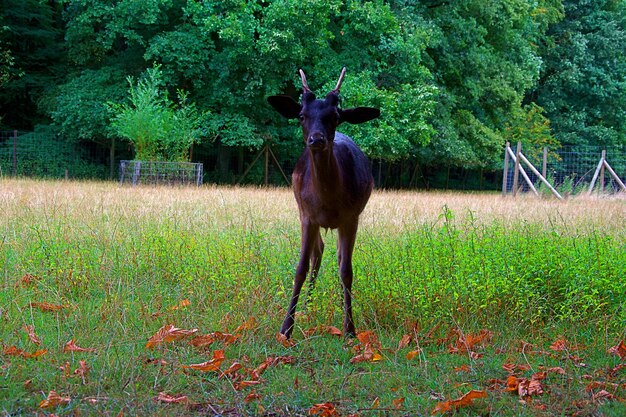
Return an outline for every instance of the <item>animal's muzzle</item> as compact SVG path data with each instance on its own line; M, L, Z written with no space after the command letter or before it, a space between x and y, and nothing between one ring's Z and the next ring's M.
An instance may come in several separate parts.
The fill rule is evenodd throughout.
M326 145L326 139L324 135L320 133L316 133L311 135L310 135L307 141L307 146L311 148L318 149L324 148Z

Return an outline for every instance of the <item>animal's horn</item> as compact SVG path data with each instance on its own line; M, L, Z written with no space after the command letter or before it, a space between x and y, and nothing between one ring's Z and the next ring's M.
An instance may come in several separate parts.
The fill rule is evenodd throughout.
M306 92L311 92L311 91L307 83L307 81L304 73L302 69L299 69L299 73L302 81L303 91Z
M333 92L338 93L339 93L340 88L344 78L345 77L346 67L343 67L338 81L335 88L334 87Z

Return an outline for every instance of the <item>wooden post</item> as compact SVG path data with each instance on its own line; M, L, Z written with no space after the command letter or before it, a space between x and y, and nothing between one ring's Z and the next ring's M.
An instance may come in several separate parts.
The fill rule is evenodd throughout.
M138 181L140 177L141 165L141 161L135 161L133 166L134 170L133 171L132 184L133 186L137 185Z
M604 165L614 179L620 186L622 190L622 191L626 192L626 186L612 168L606 160L604 160Z
M520 160L519 156L521 152L521 142L518 142L516 151L516 155L514 168L513 187L513 196L516 196L517 194L518 180L519 176Z
M507 192L508 178L508 168L509 160L510 142L506 142L505 149L504 164L503 175L502 192L502 196L506 196Z
M547 178L547 164L548 152L548 148L544 146L543 151L542 170L542 174L544 178Z
M532 182L526 173L522 165L520 163L519 167L519 171L522 176L530 188L537 197L539 195L537 191ZM515 156L510 148L508 148L509 154L510 152L510 157L514 162L518 160L520 158L524 158L523 152L522 154L520 151L519 158Z
M596 169L588 190L588 195L592 194L595 183L599 175L600 171L604 164L604 160L602 157Z
M109 153L110 161L110 170L109 177L111 181L114 177L115 165L115 152L116 140L117 139L113 138L111 140L111 144Z
M286 182L289 187L291 185L289 180L279 163L271 148L268 147L268 150L273 162L275 166L279 171Z
M264 182L266 187L268 186L269 162L269 146L270 145L266 144L265 149L265 161L264 172L265 170L264 177Z
M605 188L605 174L606 154L606 150L602 150L601 159L603 162L601 166L600 175L599 180L600 178L600 193L603 193Z
M16 177L17 175L17 130L14 130L13 143L13 176Z
M524 155L520 153L519 158L525 163L526 163L533 173L539 177L541 181L545 184L556 197L561 200L563 198L553 186L548 182L546 178L542 176L539 172L527 159Z

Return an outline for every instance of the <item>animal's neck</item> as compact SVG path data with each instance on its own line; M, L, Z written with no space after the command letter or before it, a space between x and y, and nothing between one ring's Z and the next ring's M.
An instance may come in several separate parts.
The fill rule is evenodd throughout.
M331 147L322 152L309 152L312 179L314 187L323 197L327 195L331 198L341 187L341 179L339 167L331 145Z

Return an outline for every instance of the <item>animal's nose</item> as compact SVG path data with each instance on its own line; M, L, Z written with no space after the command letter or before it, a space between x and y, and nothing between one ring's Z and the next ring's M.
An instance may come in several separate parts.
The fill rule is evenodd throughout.
M325 137L323 133L317 132L310 135L307 142L308 146L317 146L324 145L325 141Z

